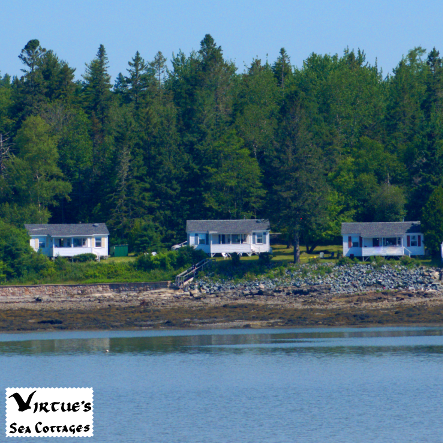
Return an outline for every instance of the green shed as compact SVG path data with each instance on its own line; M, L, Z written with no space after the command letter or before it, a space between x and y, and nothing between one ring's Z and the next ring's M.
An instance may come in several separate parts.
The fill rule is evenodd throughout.
M116 245L111 247L110 249L110 253L112 257L124 257L128 256L128 246L127 244L125 245Z

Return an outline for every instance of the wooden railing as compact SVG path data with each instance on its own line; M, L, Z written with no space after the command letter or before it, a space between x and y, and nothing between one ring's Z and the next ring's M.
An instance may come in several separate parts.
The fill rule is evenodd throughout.
M189 242L185 241L179 244L173 245L171 248L171 250L176 250L187 245L187 243Z
M213 259L209 258L207 258L194 265L183 272L176 276L175 281L175 283L176 287L180 288L184 286L186 282L187 281L196 276L198 272L206 267L212 263Z

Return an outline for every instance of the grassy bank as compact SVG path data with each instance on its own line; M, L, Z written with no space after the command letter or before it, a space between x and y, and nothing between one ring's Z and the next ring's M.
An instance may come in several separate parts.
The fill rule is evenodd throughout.
M93 261L81 263L74 263L66 259L58 259L53 262L49 261L43 270L3 281L2 285L53 284L108 283L117 282L148 282L174 280L176 275L200 260L204 256L189 248L182 248L181 250L164 252L155 257L150 256L109 258L100 262ZM242 280L253 280L257 278L278 278L284 276L288 267L293 267L293 248L288 248L284 245L273 245L273 257L269 262L256 256L243 256L238 261L217 257L214 264L207 274L217 279ZM341 245L320 246L313 254L308 254L305 247L301 247L301 254L300 261L302 265L309 263L315 264L326 263L338 265L344 261L337 258L342 249ZM412 260L409 266L440 266L440 261L428 257ZM378 265L387 264L398 264L399 260L385 260L377 258ZM320 252L324 253L324 258L320 259ZM318 272L313 269L306 272Z
M74 262L65 258L58 258L52 261L41 256L44 262L40 269L36 270L33 269L19 277L2 280L2 285L66 284L110 283L117 282L150 282L170 280L174 280L176 275L201 260L206 254L191 248L182 248L178 251L166 251L153 256L149 254L133 257L127 257L98 261Z
M173 280L176 274L176 270L169 270L155 269L147 271L137 269L129 262L102 261L102 262L73 263L69 262L63 264L63 266L56 266L48 272L43 272L11 280L3 283L5 285L23 285L46 284L76 284L124 282L148 282Z

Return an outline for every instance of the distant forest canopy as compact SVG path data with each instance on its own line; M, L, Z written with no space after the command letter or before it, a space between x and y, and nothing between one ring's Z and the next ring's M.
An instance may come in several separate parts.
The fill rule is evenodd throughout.
M384 78L377 65L368 64L363 51L345 50L342 55L311 54L300 68L294 68L284 48L273 63L256 59L241 74L210 35L205 35L197 52L173 55L169 68L161 51L149 62L138 51L112 85L106 51L101 44L95 58L87 64L81 81L74 81L74 69L35 40L29 41L18 56L23 63L22 77L0 76L0 221L20 227L25 223L53 223L106 222L112 233L112 243L129 242L133 250L140 251L158 248L185 240L186 219L270 218L273 231L283 232L297 244L299 239L310 247L338 238L342 221L384 221L419 220L432 192L443 183L443 65L438 50L412 49L398 64L393 73Z

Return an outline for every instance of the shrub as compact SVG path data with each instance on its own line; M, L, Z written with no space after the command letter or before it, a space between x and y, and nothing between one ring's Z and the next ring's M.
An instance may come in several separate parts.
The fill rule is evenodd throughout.
M415 264L417 264L416 263L414 259L408 256L402 256L400 259L400 264L404 266L411 266Z
M6 276L6 280L39 272L45 269L48 265L49 260L44 256L35 252L30 245L29 237L26 231L0 221L0 259L3 263L2 273Z
M377 268L381 268L384 265L389 264L387 260L384 257L380 256L375 256L374 261L371 263L373 267Z
M191 247L183 247L176 251L167 251L161 252L155 255L149 254L143 254L136 259L135 268L145 271L149 271L155 269L169 270L176 269L180 269L184 267L189 267L208 257L203 251L195 249Z
M236 253L232 253L231 256L231 262L234 267L239 267L240 265L240 260L241 256L240 255Z
M340 257L337 261L337 265L339 266L350 265L354 264L354 262L351 258L344 256L345 257Z
M68 270L70 265L68 259L64 257L59 256L57 257L56 257L54 261L55 269L58 271L63 271L61 272Z
M135 264L136 269L140 269L144 271L149 271L155 269L163 269L170 270L172 267L171 263L170 252L162 252L155 255L150 254L146 253L138 257Z
M94 254L90 253L86 253L84 254L80 254L73 257L73 261L76 262L82 262L95 261L97 258L98 257Z
M271 253L265 252L267 253L263 253L259 254L259 263L264 265L268 265L270 264L273 257L273 254Z
M175 251L170 251L171 255L175 257L174 260L174 267L177 268L188 267L201 261L208 257L202 250L197 250L190 246L182 247Z

